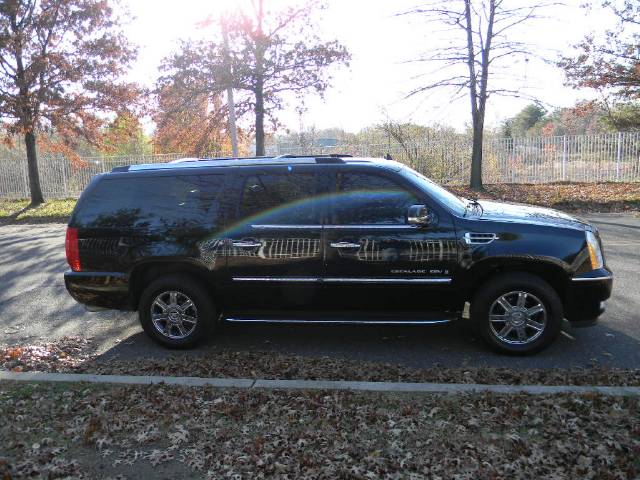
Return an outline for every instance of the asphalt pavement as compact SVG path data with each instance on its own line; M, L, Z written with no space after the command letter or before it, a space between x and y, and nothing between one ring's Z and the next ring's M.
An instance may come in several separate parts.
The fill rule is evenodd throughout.
M415 367L429 367L440 365L445 367L482 366L525 368L584 367L594 365L640 369L640 217L636 215L600 214L583 216L599 227L603 240L607 262L615 274L613 294L599 323L593 327L574 329L567 323L560 338L549 348L534 356L517 358L499 355L489 350L464 322L449 325L393 327L373 326L346 326L222 325L208 341L194 350L179 354L193 356L195 362L199 354L223 348L239 351L268 350L288 354L337 357L380 362L397 363ZM64 336L83 336L92 338L98 353L103 358L165 357L177 353L156 345L141 331L136 313L111 311L88 313L67 294L62 275L67 268L64 252L65 225L59 224L0 226L0 344L32 343L51 340Z

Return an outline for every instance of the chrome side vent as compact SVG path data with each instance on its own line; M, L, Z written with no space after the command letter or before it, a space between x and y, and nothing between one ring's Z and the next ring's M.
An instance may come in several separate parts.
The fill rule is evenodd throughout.
M494 233L484 233L472 232L468 232L464 234L465 243L472 245L481 245L488 244L492 242L497 239L498 239L498 235Z

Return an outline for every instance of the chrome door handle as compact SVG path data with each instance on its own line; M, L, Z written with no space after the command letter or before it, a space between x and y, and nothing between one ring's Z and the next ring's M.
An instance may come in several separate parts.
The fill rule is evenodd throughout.
M362 246L360 243L346 242L331 242L330 245L331 247L341 249L352 249L359 248Z
M262 242L241 240L239 241L234 241L232 242L232 246L236 248L258 248L262 246Z

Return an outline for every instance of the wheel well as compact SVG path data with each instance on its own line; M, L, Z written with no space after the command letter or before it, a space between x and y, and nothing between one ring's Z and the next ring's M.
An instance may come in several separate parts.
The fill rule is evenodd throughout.
M176 274L186 275L192 278L206 286L208 291L214 291L210 288L213 283L210 272L202 268L188 263L180 262L158 262L156 263L144 264L137 267L133 270L130 276L130 291L133 309L137 309L140 297L146 286L154 280L168 274Z
M536 262L537 263L526 263L495 266L491 268L476 273L472 270L469 275L473 279L466 292L465 296L467 301L471 301L476 291L483 285L490 281L494 277L507 273L513 273L520 272L538 276L547 282L556 292L564 304L568 287L567 274L561 267L556 265Z

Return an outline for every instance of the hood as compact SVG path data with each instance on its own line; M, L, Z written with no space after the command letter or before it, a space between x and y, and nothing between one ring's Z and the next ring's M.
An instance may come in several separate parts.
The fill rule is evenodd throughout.
M476 218L483 220L499 221L561 227L567 227L582 230L593 230L592 225L585 221L559 211L547 208L518 204L513 204L481 200L480 203L483 208L483 214Z

